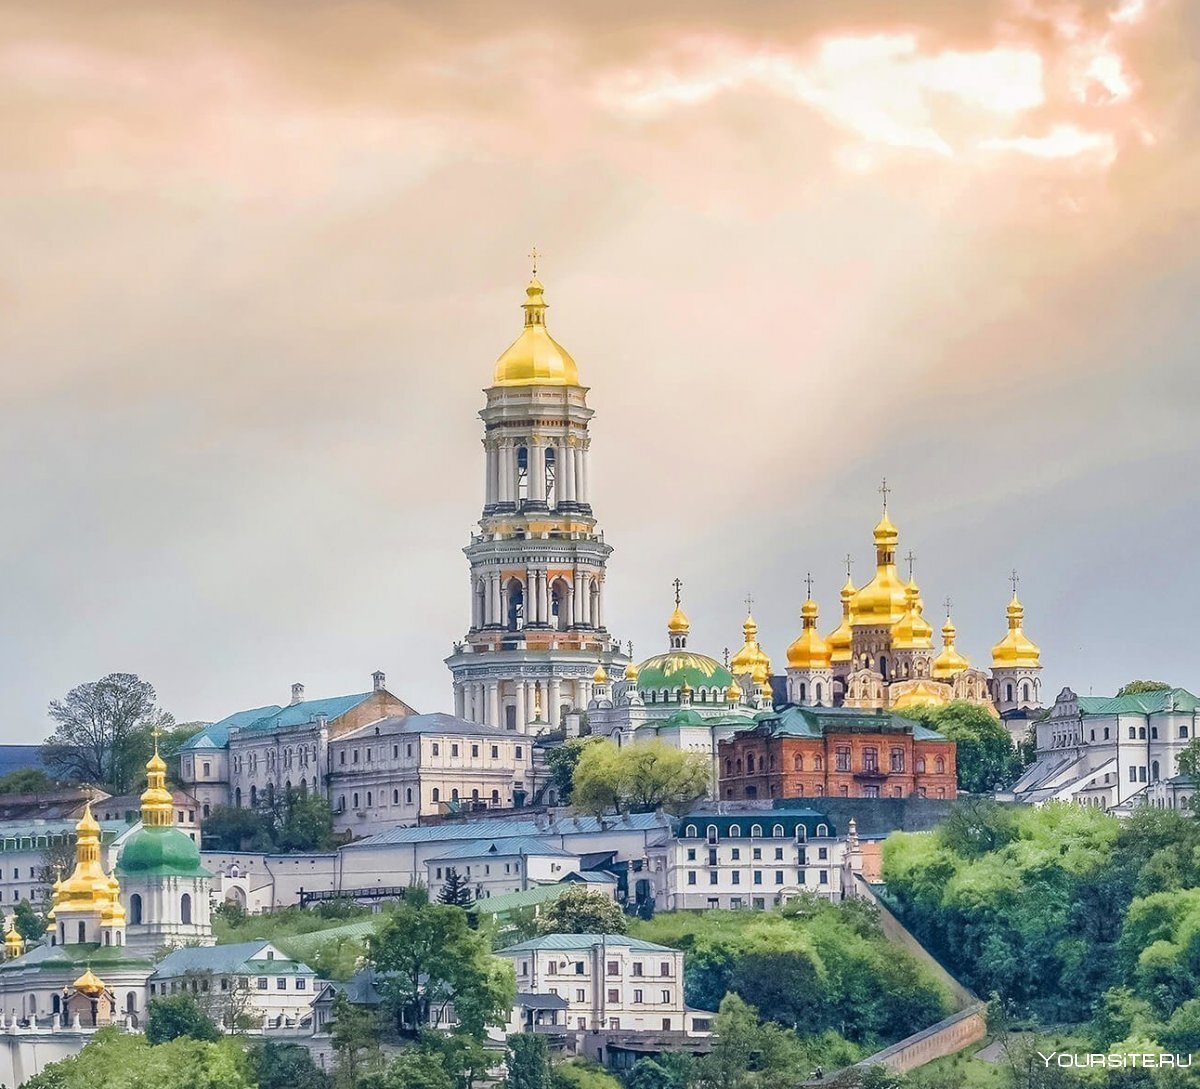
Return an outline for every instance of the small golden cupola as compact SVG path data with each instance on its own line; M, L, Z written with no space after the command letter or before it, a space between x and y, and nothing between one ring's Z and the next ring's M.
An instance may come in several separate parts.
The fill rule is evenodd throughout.
M933 649L933 628L923 616L923 601L920 596L920 592L915 580L910 580L906 588L907 607L904 617L892 628L892 650Z
M850 574L850 560L847 556L847 579L840 593L842 616L839 626L825 638L830 652L830 659L833 664L852 662L853 600L857 591Z
M602 663L597 665L592 678L594 684L601 685L606 684L608 680L608 674Z
M903 619L908 610L909 603L907 587L895 568L898 540L898 530L889 517L886 504L888 489L885 481L880 490L884 496L884 507L881 519L873 531L876 554L876 572L873 578L855 594L852 604L854 627L893 626Z
M15 917L10 916L5 920L6 930L4 941L4 955L6 959L16 959L24 953L25 943L15 924Z
M62 882L57 891L55 904L56 918L61 919L64 913L100 912L107 907L111 893L109 877L104 871L100 862L101 846L101 828L93 816L90 799L86 802L84 812L76 826L76 863L72 874Z
M524 328L519 336L496 362L493 386L579 386L579 377L577 366L566 350L551 337L546 326L544 288L537 278L536 256L532 277L526 289Z
M94 998L104 993L107 988L105 982L94 974L89 966L83 974L75 980L73 986L76 991L85 995L90 998Z
M174 807L173 796L166 786L166 765L159 753L157 730L154 739L154 753L146 765L147 779L147 787L140 797L142 824L148 827L170 827L173 823Z
M1025 635L1023 628L1024 608L1017 595L1014 587L1013 596L1007 608L1008 630L1003 639L992 647L992 669L1040 668L1040 648Z
M741 702L743 695L743 690L734 678L727 688L725 693L726 699L729 703L736 704Z
M735 677L748 674L756 687L761 687L764 681L768 681L772 672L770 658L762 647L757 638L758 632L757 624L750 610L752 602L748 597L747 602L748 611L743 626L744 644L730 661L729 668Z
M688 635L690 631L690 620L681 608L681 597L682 581L677 577L673 582L675 594L675 607L667 622L668 641L671 649L686 649Z
M817 604L810 596L803 604L801 609L802 629L797 639L792 642L787 650L788 669L809 671L830 669L832 660L830 647L828 641L821 637L817 629L819 610Z
M943 649L934 660L931 671L934 679L950 679L970 667L970 661L957 651L955 644L956 630L947 606L947 616L941 630L943 641Z

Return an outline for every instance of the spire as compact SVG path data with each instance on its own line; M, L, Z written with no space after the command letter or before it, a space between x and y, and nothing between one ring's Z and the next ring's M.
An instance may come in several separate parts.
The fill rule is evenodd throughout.
M667 628L670 647L674 649L682 649L686 647L687 637L690 630L690 621L681 608L681 597L682 581L677 577L673 581L675 608L668 621Z
M143 825L147 827L169 827L173 822L173 798L166 786L166 765L159 753L159 729L156 724L152 731L154 744L153 755L146 765L147 777L147 787L141 796L141 813Z
M993 660L993 669L1002 668L1014 668L1037 669L1041 667L1040 658L1040 648L1027 637L1023 631L1024 607L1017 595L1017 587L1020 580L1017 572L1014 568L1009 579L1012 586L1013 595L1006 609L1008 631L1002 640L992 648Z
M579 386L578 366L565 349L550 336L546 328L544 288L537 276L537 260L540 255L535 248L530 255L533 262L531 278L526 288L526 299L522 306L524 313L524 329L496 363L493 382L495 386Z
M952 600L948 596L944 603L946 611L946 620L942 627L943 649L934 660L931 673L934 679L948 680L963 670L970 668L970 662L958 652L955 645L956 635L956 628L951 617Z

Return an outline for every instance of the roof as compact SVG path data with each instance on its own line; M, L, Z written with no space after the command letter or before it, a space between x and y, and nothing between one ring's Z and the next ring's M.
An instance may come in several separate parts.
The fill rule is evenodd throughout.
M106 970L133 968L149 968L153 964L150 957L132 953L126 946L105 946L94 943L75 943L63 945L53 945L47 944L36 946L20 957L9 960L0 961L0 975L6 972L16 972L33 967L49 971L66 968L91 967L101 975Z
M504 839L518 837L554 837L571 834L623 831L644 831L668 827L668 819L652 812L605 818L603 823L596 817L582 815L549 820L540 824L533 819L523 820L492 818L448 822L432 825L395 827L347 845L342 850L350 850L379 846L469 839L477 842L482 839Z
M323 715L329 720L337 719L370 698L375 692L360 693L315 700L307 700L289 705L259 718L239 728L251 732L269 731L316 722L317 717Z
M521 1006L527 1009L562 1010L567 1009L569 1004L562 996L555 994L541 994L518 992L515 1001L514 1005Z
M268 971L273 974L316 974L306 964L294 961L275 945L265 940L204 947L186 947L177 949L168 954L157 966L154 975L159 976L178 976L193 972L208 972L230 974ZM275 954L274 960L268 957L269 952Z
M710 809L703 809L688 813L677 822L677 833L680 838L703 838L709 825L716 826L720 835L728 837L731 827L737 826L739 835L750 836L752 828L757 824L761 829L760 836L774 837L776 826L781 827L785 837L796 837L798 828L803 827L806 838L818 838L815 833L818 826L826 824L826 835L835 836L838 830L826 814L803 807L733 811ZM695 836L686 836L688 827L696 827Z
M627 948L635 952L653 952L674 953L679 951L672 948L625 935L584 933L580 934L551 934L524 941L499 951L501 955L538 951L578 951L589 950L598 944L613 948Z
M261 719L277 712L281 709L279 705L273 704L267 706L239 711L205 727L186 741L180 747L180 751L204 749L222 749L227 747L230 730L244 728Z
M1123 696L1103 697L1079 696L1076 701L1082 715L1109 715L1132 714L1147 715L1175 711L1190 713L1200 709L1200 698L1185 689L1176 687L1169 689Z
M492 738L504 737L511 739L525 735L515 735L505 728L475 723L448 713L436 712L401 716L391 716L339 735L336 740L340 742L360 737L363 733L396 735L451 734L458 736L480 736Z
M338 993L344 993L351 1004L359 1006L378 1006L384 1000L377 986L375 970L369 965L358 971L346 982L327 982L318 995L318 1001L327 995L331 997Z
M514 837L486 840L476 839L447 850L428 862L485 857L530 856L540 856L578 858L578 854L564 850L545 841L534 837L518 836Z
M476 901L472 908L474 912L492 915L503 915L509 912L555 901L566 892L570 885L557 883L536 886L527 890L487 897Z
M617 875L609 872L585 870L587 871L573 871L562 878L562 882L613 885L618 883Z
M767 729L774 735L820 739L830 732L910 732L915 740L936 741L949 740L943 735L916 722L890 711L841 707L827 708L787 705L779 710L775 715L764 720Z

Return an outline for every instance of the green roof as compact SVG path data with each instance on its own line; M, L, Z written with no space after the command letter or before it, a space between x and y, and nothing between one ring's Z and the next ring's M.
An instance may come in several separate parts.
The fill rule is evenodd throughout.
M824 708L790 705L783 707L775 716L764 719L772 735L820 739L830 732L911 732L914 740L931 741L947 741L945 736L910 719L886 710L847 708Z
M120 876L141 875L189 877L212 877L211 873L201 865L199 848L184 832L172 827L144 826L133 833L120 852L116 870Z
M721 663L710 657L684 649L665 652L646 659L638 668L637 689L641 692L680 689L686 681L693 689L718 687L723 694L733 680L731 673Z
M365 941L382 929L389 919L388 915L381 913L370 919L341 925L303 934L279 938L274 941L278 948L294 959L301 960L316 956L321 946L330 941L346 939Z
M481 913L495 915L503 915L513 911L555 901L571 886L565 884L548 884L534 887L526 890L489 897L477 900L472 910Z
M693 707L678 710L665 719L651 720L640 724L636 729L643 730L656 730L664 728L683 726L700 726L704 727L733 726L748 728L755 724L756 718L753 712L736 713L725 708L715 709L715 714L706 714L698 710Z
M1176 687L1169 689L1123 696L1105 697L1079 696L1077 702L1082 715L1110 715L1131 714L1146 715L1174 711L1190 713L1200 708L1200 700L1188 690Z
M20 971L32 967L49 970L56 970L92 967L102 977L104 969L148 969L153 963L148 957L132 954L125 946L105 946L95 943L79 943L62 945L43 944L32 949L20 957L9 960L0 961L0 973Z
M519 943L498 952L507 956L516 953L543 950L568 952L589 950L594 946L603 944L611 948L627 948L636 952L677 952L672 948L621 934L551 934Z

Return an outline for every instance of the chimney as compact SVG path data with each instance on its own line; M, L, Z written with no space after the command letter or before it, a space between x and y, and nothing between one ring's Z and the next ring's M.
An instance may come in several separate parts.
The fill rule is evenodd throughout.
M378 692L385 691L386 687L386 681L385 672L378 670L372 674L373 687L373 691Z
M291 705L295 705L301 703L304 699L304 685L301 683L293 683L291 690Z

